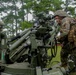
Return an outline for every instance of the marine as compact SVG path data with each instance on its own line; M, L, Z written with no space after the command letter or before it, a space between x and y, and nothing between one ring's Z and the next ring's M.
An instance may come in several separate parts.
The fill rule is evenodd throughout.
M6 36L4 32L3 33L3 28L5 24L4 23L3 21L0 21L0 62L3 63L4 63L4 59L3 56L5 51L4 50L6 47Z
M61 10L58 10L54 13L54 17L60 27L60 36L58 36L58 41L61 43L62 47L60 54L61 60L61 66L63 67L67 66L67 61L68 55L72 53L71 47L73 47L73 43L71 46L69 39L69 35L68 37L71 27L71 23L74 23L72 21L74 20L69 16L68 15L65 11Z

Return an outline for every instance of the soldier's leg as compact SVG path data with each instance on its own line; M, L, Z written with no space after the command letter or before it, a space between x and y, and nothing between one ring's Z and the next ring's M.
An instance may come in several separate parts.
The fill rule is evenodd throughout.
M66 66L67 64L67 60L69 52L70 51L62 48L60 55L61 57L61 66Z
M76 65L76 46L74 50L73 48L71 55L74 57L73 60L75 63L75 67Z

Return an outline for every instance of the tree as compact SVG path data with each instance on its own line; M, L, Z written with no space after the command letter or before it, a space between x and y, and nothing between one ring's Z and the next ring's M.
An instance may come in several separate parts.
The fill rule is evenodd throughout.
M21 24L21 29L24 30L25 28L29 28L33 26L33 23L26 21L22 22L21 22L20 26Z
M24 29L23 27L27 27L27 23L30 26L31 24L30 25L26 21L28 21L28 15L29 13L37 15L39 13L41 12L55 11L55 10L62 9L62 6L61 5L63 4L63 1L62 0L1 0L0 6L1 8L0 8L0 12L2 14L2 13L6 13L6 15L2 17L2 19L5 23L7 25L5 27L8 29L8 33L10 29L10 34L14 35L14 34L17 34L18 33L19 29ZM18 3L19 5L17 5ZM22 24L22 22L24 23ZM20 25L21 23L22 25ZM23 25L24 24L24 26ZM26 25L26 26L25 26Z

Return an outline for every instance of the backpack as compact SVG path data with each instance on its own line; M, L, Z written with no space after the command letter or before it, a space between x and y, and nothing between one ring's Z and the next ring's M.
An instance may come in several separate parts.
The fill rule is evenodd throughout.
M75 44L73 45L76 45L76 23L73 19L72 23L70 23L70 30L68 34L68 40L71 44L71 42Z

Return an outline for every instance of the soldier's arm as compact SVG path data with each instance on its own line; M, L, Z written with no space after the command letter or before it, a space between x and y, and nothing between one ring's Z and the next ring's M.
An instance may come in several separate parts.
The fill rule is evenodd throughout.
M63 37L66 36L69 32L70 28L70 24L69 21L67 21L63 23L60 31L61 35L59 36Z

